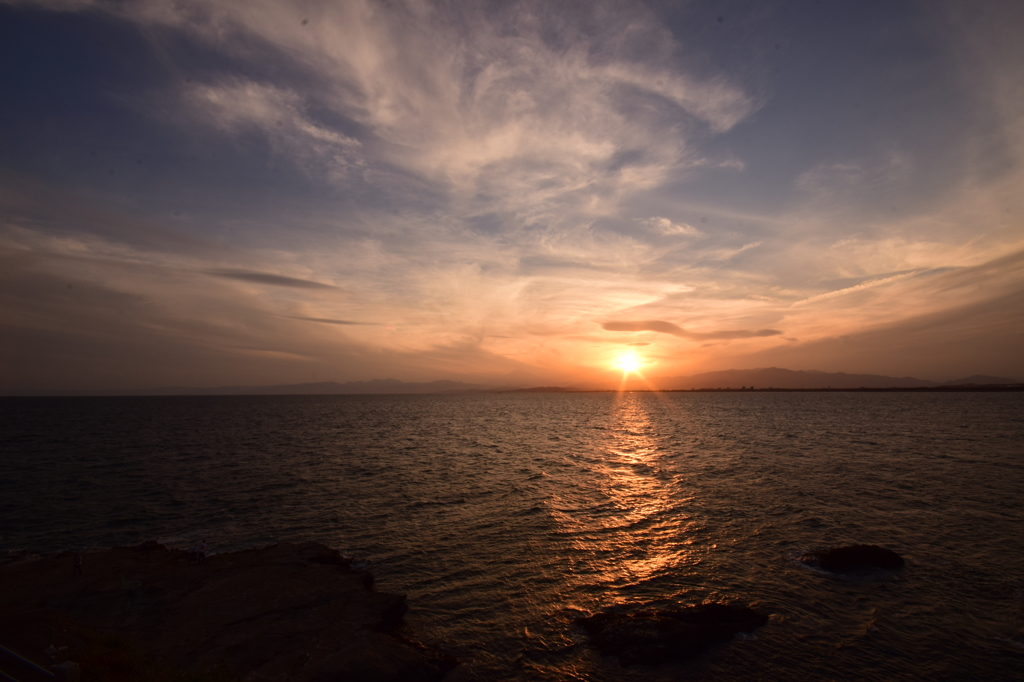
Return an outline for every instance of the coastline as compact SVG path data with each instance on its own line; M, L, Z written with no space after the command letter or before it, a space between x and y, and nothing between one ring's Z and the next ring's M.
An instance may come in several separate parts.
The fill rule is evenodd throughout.
M874 387L840 388L824 387L808 388L766 387L765 388L741 387L660 389L640 388L608 389L579 389L556 387L547 387L490 391L494 393L666 393L767 393L790 392L825 393L913 393L1004 392L1024 392L1024 383L1011 385L976 385L897 387Z
M407 608L404 596L374 590L372 573L352 568L348 559L318 542L288 543L212 556L202 566L189 562L186 551L171 549L153 542L82 554L83 575L73 575L73 557L70 553L48 556L25 554L9 557L0 567L0 609L6 616L0 628L0 643L44 667L71 660L79 664L84 678L111 680L147 679L240 680L441 680L458 661L415 642L401 619Z

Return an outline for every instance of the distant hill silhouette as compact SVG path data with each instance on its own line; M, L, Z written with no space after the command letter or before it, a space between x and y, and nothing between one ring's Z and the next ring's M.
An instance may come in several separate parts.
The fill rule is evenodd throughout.
M520 388L504 388L492 389L497 392L503 392L522 393L526 392L531 393L554 393L571 392L577 389L565 387L555 386L536 386L538 387Z
M377 379L369 381L319 382L255 386L189 387L165 387L149 389L31 392L20 395L163 396L208 395L352 395L431 394L485 392L526 392L553 393L583 390L608 390L614 386L587 385L566 387L508 383L498 386L443 380L428 382L406 382L394 379ZM1012 379L985 375L976 375L942 383L910 377L897 378L879 375L797 371L773 367L747 370L729 370L682 376L653 379L650 384L638 378L628 381L624 388L646 390L653 386L663 390L766 388L793 389L817 389L898 388L1014 384L1022 383Z
M1017 384L1024 383L1013 379L1002 377L997 377L986 375L973 375L966 378L947 381L943 385L996 385Z
M685 376L663 378L653 382L663 390L681 390L708 388L739 388L743 387L808 389L817 388L901 388L938 386L937 382L909 377L900 378L866 374L829 373L817 371L797 371L772 367L747 370L728 370Z
M89 392L93 395L328 395L407 394L429 394L486 390L486 386L447 380L440 380L429 382L405 382L394 379L376 379L371 381L331 382L320 382L256 386L229 386L208 388L186 387L166 387L153 389Z

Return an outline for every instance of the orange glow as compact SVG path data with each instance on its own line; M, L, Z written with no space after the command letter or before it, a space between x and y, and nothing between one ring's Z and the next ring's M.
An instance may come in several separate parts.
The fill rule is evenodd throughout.
M613 366L622 371L624 375L638 373L644 364L638 356L632 351L628 351L619 355L614 361Z

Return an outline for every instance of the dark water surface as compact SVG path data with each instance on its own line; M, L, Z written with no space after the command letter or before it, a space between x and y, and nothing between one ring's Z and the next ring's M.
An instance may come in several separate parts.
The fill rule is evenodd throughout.
M684 393L680 394L523 394L436 396L317 396L3 399L0 450L0 551L106 547L155 539L182 547L205 535L216 552L285 540L316 539L369 562L382 590L408 592L412 610L407 620L419 636L462 659L451 680L765 680L1023 679L1024 663L1024 394ZM690 603L711 599L755 603L772 618L754 637L736 640L694 661L653 668L620 666L588 649L573 619L611 606L661 599ZM795 561L805 550L845 543L875 543L897 550L908 562L903 571L844 578L816 572Z

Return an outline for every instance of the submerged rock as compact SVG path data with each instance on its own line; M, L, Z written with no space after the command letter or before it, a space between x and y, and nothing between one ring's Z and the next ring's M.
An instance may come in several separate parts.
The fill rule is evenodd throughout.
M656 664L668 660L688 658L699 654L714 645L728 641L741 632L750 632L767 623L767 616L745 606L728 604L709 603L680 609L644 610L632 613L602 613L576 620L588 633L590 643L604 655L616 655L624 666L635 663Z
M81 665L83 679L133 680L184 677L249 680L275 679L299 682L440 680L458 662L411 640L401 618L408 608L405 596L368 590L370 573L352 568L348 559L318 543L287 544L210 556L202 566L189 562L187 553L150 542L138 546L83 554L82 575L73 575L71 555L37 558L0 565L0 612L13 617L0 619L0 642L37 662L51 664L71 659Z
M801 559L804 563L816 565L824 570L832 572L846 572L863 569L874 568L893 570L903 567L905 563L904 559L895 552L875 545L853 545L812 552L804 555Z

